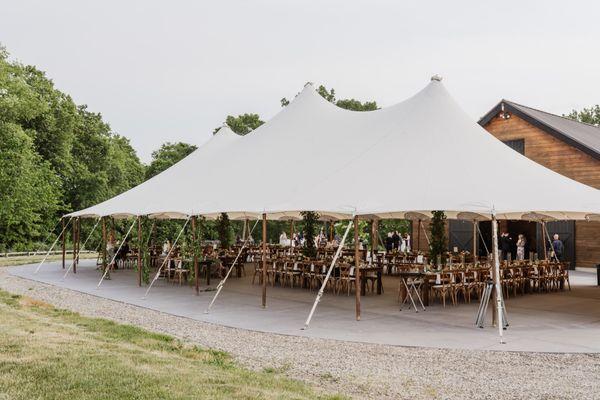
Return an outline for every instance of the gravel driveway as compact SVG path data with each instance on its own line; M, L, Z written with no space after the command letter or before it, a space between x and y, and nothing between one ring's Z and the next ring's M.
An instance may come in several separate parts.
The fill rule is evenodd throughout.
M259 370L266 368L275 369L289 376L328 390L339 392L362 399L600 399L600 354L574 354L518 353L452 350L402 347L344 342L340 341L278 335L224 327L155 311L12 276L0 267L0 288L13 293L22 294L86 316L107 318L115 321L137 325L153 331L166 333L203 346L226 351L247 367Z

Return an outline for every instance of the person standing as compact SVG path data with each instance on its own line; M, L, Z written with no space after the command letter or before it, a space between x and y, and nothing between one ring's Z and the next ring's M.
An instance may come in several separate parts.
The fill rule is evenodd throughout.
M391 252L393 248L393 236L392 232L388 232L385 242L386 252Z
M501 235L500 240L501 260L504 260L508 259L508 256L511 252L511 245L512 240L510 237L508 232L503 232Z
M551 256L555 257L558 262L562 259L564 249L564 245L562 241L560 239L558 234L554 234L553 238L552 247L552 252L553 252Z
M398 231L394 231L393 236L392 234L393 248L394 251L399 250L400 246L400 235L399 237Z
M517 248L517 260L522 261L525 259L525 252L526 240L523 234L518 234L518 239L516 244Z

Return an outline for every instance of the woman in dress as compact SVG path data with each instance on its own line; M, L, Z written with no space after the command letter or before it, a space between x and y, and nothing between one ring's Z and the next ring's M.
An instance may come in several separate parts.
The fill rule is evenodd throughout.
M519 234L518 237L517 244L516 242L517 248L517 260L521 261L525 259L525 252L526 240L523 234Z

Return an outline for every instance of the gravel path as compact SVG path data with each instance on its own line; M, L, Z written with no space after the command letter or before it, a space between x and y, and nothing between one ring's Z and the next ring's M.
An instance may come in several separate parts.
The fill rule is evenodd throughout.
M339 392L362 399L600 399L600 355L574 354L508 353L399 347L277 335L224 327L155 311L12 276L0 267L0 288L13 293L22 294L87 316L104 318L140 326L156 332L166 333L203 346L223 350L235 357L242 365L254 369L273 368L291 377L302 380L327 390Z

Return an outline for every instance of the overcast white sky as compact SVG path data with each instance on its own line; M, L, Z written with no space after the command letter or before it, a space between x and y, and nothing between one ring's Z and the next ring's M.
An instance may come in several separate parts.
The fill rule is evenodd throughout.
M221 125L227 115L254 111L269 120L280 108L280 97L292 98L308 80L335 88L338 96L377 101L382 107L399 102L425 86L433 73L441 74L448 89L475 120L503 97L558 114L600 102L600 2L596 1L360 1L225 1L57 1L1 0L0 5L0 40L15 59L46 71L60 89L72 95L77 103L87 103L92 111L101 112L114 131L129 137L143 161L149 162L151 152L167 140L201 144L209 138L214 127Z

